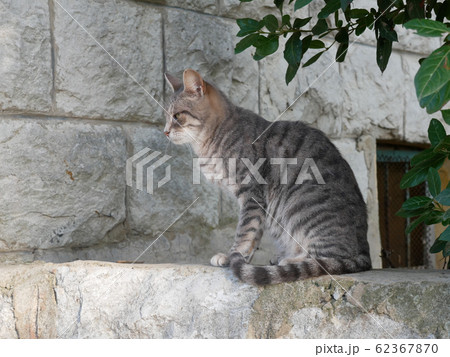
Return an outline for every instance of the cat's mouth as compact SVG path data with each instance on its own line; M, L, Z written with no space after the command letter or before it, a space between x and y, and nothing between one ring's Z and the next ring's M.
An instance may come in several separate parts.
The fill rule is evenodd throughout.
M166 135L169 141L177 145L179 145L187 143L189 141L182 135L177 135L177 133L171 133L167 135Z

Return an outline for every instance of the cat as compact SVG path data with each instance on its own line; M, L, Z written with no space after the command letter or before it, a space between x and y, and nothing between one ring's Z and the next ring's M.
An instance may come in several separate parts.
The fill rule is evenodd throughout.
M329 274L353 273L372 269L367 238L367 216L365 203L351 168L324 133L299 121L281 121L269 122L253 112L234 105L219 89L204 80L196 70L186 69L182 81L169 74L164 75L174 94L168 104L164 134L175 144L190 144L199 158L207 158L201 168L204 175L218 174L212 180L233 194L237 199L240 209L234 244L228 254L218 253L210 260L213 266L230 266L233 272L241 281L256 285L264 285L288 282ZM278 248L278 257L267 266L254 266L249 264L260 243L265 227ZM281 159L294 160L300 164L310 162L309 172L305 173L301 166L270 164ZM223 165L212 165L213 159L222 158ZM309 179L311 171L319 174L318 179ZM305 179L298 180L302 173Z

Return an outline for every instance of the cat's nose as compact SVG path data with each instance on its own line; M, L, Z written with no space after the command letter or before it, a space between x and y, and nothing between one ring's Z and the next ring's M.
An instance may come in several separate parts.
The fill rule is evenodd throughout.
M170 133L170 131L164 131L164 134L168 137Z

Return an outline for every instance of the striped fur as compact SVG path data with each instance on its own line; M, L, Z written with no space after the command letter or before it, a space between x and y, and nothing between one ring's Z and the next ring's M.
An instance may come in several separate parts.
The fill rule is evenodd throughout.
M233 105L220 90L203 80L199 74L192 70L185 70L182 82L169 75L168 80L175 93L167 109L168 113L165 129L166 134L175 144L190 143L200 158L224 158L223 166L206 165L202 167L204 174L221 173L222 177L213 181L236 196L240 207L239 222L236 230L235 241L228 254L218 254L211 259L212 264L218 266L230 265L233 272L241 280L250 284L263 285L293 281L328 274L342 274L367 270L371 268L367 235L366 207L351 168L336 148L321 131L310 127L301 122L280 121L271 123L252 112ZM268 231L278 247L277 265L260 267L249 264L259 245L264 230ZM302 172L302 165L313 160L323 179L324 185L313 177L300 183L297 179ZM286 172L282 173L279 165L270 164L273 158L295 158L298 164L289 166ZM236 176L231 177L235 166ZM307 173L314 172L312 166ZM252 142L265 132L255 143Z

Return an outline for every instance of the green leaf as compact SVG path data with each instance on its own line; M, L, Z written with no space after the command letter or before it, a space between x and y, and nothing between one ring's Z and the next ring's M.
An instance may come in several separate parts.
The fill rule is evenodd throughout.
M367 10L363 9L351 9L349 15L350 13L350 18L357 19L367 16L370 13Z
M450 189L446 188L446 189L439 193L435 198L436 201L442 204L447 206L450 205Z
M237 19L237 23L240 29L240 30L237 35L239 37L243 37L247 35L255 32L261 29L264 25L263 23L249 18L245 18L241 19Z
M338 48L336 54L336 59L335 57L336 62L343 62L348 51L348 43L341 43Z
M307 5L311 2L313 1L311 0L296 0L294 7L294 11L296 11L301 8Z
M284 0L274 0L274 3L279 10L282 15L283 12L283 8Z
M323 19L327 17L332 13L333 13L338 10L341 6L341 0L329 0L319 13L318 16L319 19Z
M347 30L347 28L341 28L338 32L335 37L335 40L340 43L348 43L349 41L349 36Z
M416 34L426 37L441 37L443 33L449 33L450 30L444 23L433 20L427 19L413 19L404 24L404 27L408 29L416 30Z
M414 196L405 201L402 206L401 209L406 211L418 209L424 207L428 205L432 202L432 198L424 196Z
M426 178L428 173L428 169L431 167L438 169L440 168L445 160L445 155L434 155L428 160L424 161L419 165L417 165L405 174L402 178L400 184L400 188L404 189L415 186L423 182Z
M444 120L446 124L450 125L450 109L445 109L447 110L441 110L441 112L443 119Z
M419 103L420 104L427 108L426 109L427 113L431 114L441 109L450 99L450 84L449 86L447 82L447 85L443 86L439 91L433 94L423 98Z
M405 218L418 216L426 212L429 212L433 207L433 205L429 204L431 205L426 206L413 210L408 210L400 209L400 210L396 212L396 215L400 217L404 217Z
M355 35L358 36L359 36L365 31L366 27L367 26L363 23L362 23L358 25L355 31Z
M321 51L323 52L320 52L311 57L308 61L303 64L302 67L307 67L316 62L325 51Z
M401 12L399 13L395 16L394 16L393 20L394 24L404 24L405 20L405 12Z
M302 56L302 42L300 38L301 33L299 32L294 32L291 37L290 37L286 43L284 51L284 57L288 64L293 66L297 66L297 70L300 64Z
M255 54L259 56L263 56L264 57L272 54L277 51L279 44L279 38L276 36L270 37L259 36L258 40L256 41L254 45L256 48L256 50Z
M427 216L427 214L424 214L414 220L413 222L408 225L405 231L406 234L408 234L412 232L416 227L424 221Z
M251 46L256 42L260 35L258 34L250 34L242 39L241 41L236 44L235 50L235 54L241 53L242 52L246 49Z
M450 256L450 242L447 242L443 250L442 251L443 256L445 257ZM447 266L447 269L450 269L450 260Z
M437 9L435 7L436 16L436 20L439 21L443 21L445 16L449 21L450 5L450 4L448 1L444 1Z
M433 148L430 148L425 150L415 155L411 160L411 166L413 166L413 167L425 161L429 160L435 156L436 155L433 151Z
M441 234L438 239L441 241L448 242L450 241L450 227L447 227L445 231L442 233Z
M282 18L282 26L284 26L291 27L290 20L290 15L283 15Z
M432 119L430 122L428 130L428 137L433 147L439 144L442 139L446 137L446 132L441 122L436 119Z
M287 85L290 83L295 76L299 68L299 64L291 65L290 63L289 65L286 72L285 79Z
M297 18L295 19L293 27L296 28L300 28L308 24L312 17L307 17L309 18L300 19L302 18Z
M353 0L340 0L340 8L341 8L343 12L344 11L346 10L348 6Z
M316 24L311 30L313 34L317 36L327 31L328 29L328 25L325 19L319 19Z
M424 220L425 224L429 225L433 225L434 224L442 222L443 212L435 210L433 210L427 214Z
M253 54L253 59L256 61L258 61L264 58L265 56L260 55L256 53L256 50L254 56Z
M318 49L325 48L325 43L320 40L312 40L309 47L313 49Z
M389 8L393 3L393 1L391 0L377 0L377 4L380 12L383 12Z
M429 168L427 177L428 187L430 192L433 197L437 196L441 191L441 182L440 177L438 171L434 168Z
M382 16L376 23L376 27L380 32L380 36L386 39L387 40L394 42L398 42L398 39L396 31L394 29L394 25L390 23L390 21Z
M436 239L434 243L430 249L430 253L437 253L441 251L445 248L447 242Z
M377 41L377 45L376 56L377 64L381 71L382 73L386 69L392 50L392 41L386 39L382 37L379 37Z
M407 0L406 3L406 10L408 15L410 19L419 18L424 18L425 16L424 0Z
M302 56L304 56L304 55L310 47L310 45L312 41L312 35L307 35L309 36L304 37L302 41Z
M428 105L433 104L433 100L437 97L437 103L434 103L434 106L441 104L443 106L448 99L450 75L450 45L444 45L436 50L427 58L423 61L415 77L414 81L416 89L416 93L421 107L427 107L428 112Z
M450 136L445 136L447 137L444 137L434 149L435 150L433 150L435 154L441 154L445 155L450 153Z
M266 16L262 19L262 23L263 21L265 27L271 32L275 32L278 28L278 21L276 17L273 15L271 14Z
M445 212L442 219L444 220L442 221L445 221L449 219L450 219L450 209L449 209L446 211Z

